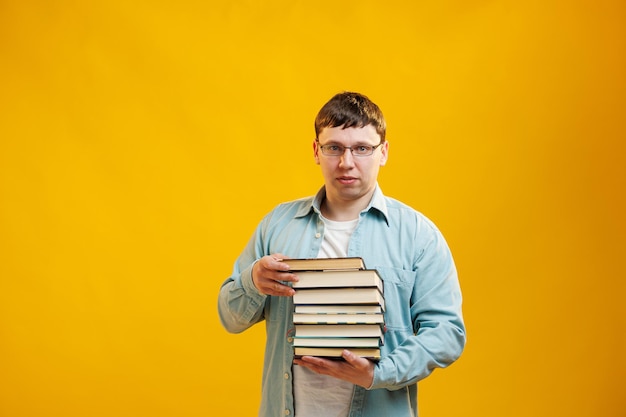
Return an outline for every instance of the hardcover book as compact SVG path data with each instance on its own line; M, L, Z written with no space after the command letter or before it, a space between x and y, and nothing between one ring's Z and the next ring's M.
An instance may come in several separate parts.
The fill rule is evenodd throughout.
M342 258L304 258L284 259L281 261L285 263L290 267L290 271L311 271L334 270L357 269L365 269L365 265L363 259L359 257L346 257Z
M314 337L341 338L352 337L356 338L365 337L374 337L383 338L384 334L383 326L376 324L321 324L317 325L313 324L295 324L295 337Z
M379 305L385 311L385 305L383 295L378 288L314 288L312 289L296 289L293 299L294 304L333 304L337 305L348 304L370 304Z
M295 347L295 357L310 356L320 356L332 358L342 358L343 348L325 347ZM380 348L354 348L349 350L357 356L375 360L380 359Z
M384 324L384 318L383 314L317 314L295 313L294 312L293 319L294 324Z
M282 260L300 280L291 284L295 291L293 298L294 307L293 320L295 331L293 342L295 356L321 356L342 361L342 353L346 348L359 356L374 360L380 359L380 347L384 342L385 320L384 282L376 269L367 269L362 258L339 258L289 259Z
M295 313L318 314L374 314L383 312L382 307L378 305L336 305L295 305L294 311Z
M362 337L356 338L352 337L338 338L325 338L306 337L302 338L294 338L294 346L299 347L334 347L349 348L359 347L378 348L381 346L382 340L378 337Z
M300 280L293 283L292 288L313 288L368 287L377 287L382 294L384 292L383 281L377 271L365 269L366 270L337 270L315 271L303 271L295 273Z

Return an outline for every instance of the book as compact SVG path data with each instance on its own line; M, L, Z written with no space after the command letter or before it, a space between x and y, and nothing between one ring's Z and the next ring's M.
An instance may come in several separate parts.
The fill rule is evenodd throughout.
M382 307L378 305L362 305L358 304L354 305L334 305L295 305L294 310L295 313L317 314L371 314L382 313Z
M296 273L300 281L292 283L292 288L322 288L345 287L377 287L382 294L384 290L383 285L383 281L377 271L372 269L365 269L361 270L337 270L315 271L302 271Z
M295 291L293 298L294 309L293 318L295 329L293 346L295 356L318 356L342 360L342 353L346 348L359 356L375 360L380 358L380 348L384 342L385 320L384 281L375 269L366 269L363 258L347 258L284 259L290 270L298 276L299 281L291 284Z
M296 289L293 299L294 304L334 304L338 305L345 304L372 304L379 305L385 311L384 298L378 288L316 288L312 289Z
M338 358L342 358L342 353L345 348L335 347L295 347L295 351L294 353L296 357L309 356L327 357ZM379 348L351 348L350 351L358 356L376 360L381 357Z
M382 340L378 337L362 337L356 338L352 337L338 338L326 338L305 337L301 338L294 338L294 347L338 347L347 348L362 347L377 348L382 344Z
M294 313L293 318L294 324L384 324L384 318L383 314L318 314Z
M295 324L295 338L313 337L342 338L352 337L356 338L363 337L377 337L382 339L384 336L384 327L379 324Z
M363 259L359 257L345 257L341 258L304 258L284 259L281 261L285 263L290 267L290 271L315 271L332 270L355 269L365 269L365 265Z

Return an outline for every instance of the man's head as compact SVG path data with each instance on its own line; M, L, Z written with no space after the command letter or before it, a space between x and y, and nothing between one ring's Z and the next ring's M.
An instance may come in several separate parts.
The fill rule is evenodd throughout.
M367 97L361 94L353 92L342 92L331 98L320 110L315 120L315 128L316 138L319 138L319 134L324 128L331 127L336 127L349 128L353 127L360 128L371 124L380 136L381 142L385 142L386 128L386 123L384 117L380 108Z
M324 214L333 220L352 219L358 217L358 212L367 206L376 187L379 169L387 162L389 144L385 139L386 126L383 115L377 105L361 94L347 92L336 95L322 107L315 121L316 137L313 144L315 162L320 165L325 182L326 194L323 210Z

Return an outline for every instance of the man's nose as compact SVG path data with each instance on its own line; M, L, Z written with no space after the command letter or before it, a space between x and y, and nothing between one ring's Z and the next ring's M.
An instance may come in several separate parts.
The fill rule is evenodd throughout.
M352 153L352 149L348 147L344 148L344 152L341 157L341 164L344 165L352 165L354 161L354 156Z

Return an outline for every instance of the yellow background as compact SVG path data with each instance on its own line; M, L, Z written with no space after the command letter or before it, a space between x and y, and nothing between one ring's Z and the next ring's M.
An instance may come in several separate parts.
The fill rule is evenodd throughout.
M626 7L622 1L278 1L0 1L0 417L252 416L257 413L264 332L262 325L241 335L229 335L219 326L216 310L217 291L261 217L277 203L315 193L323 180L312 158L313 119L320 106L337 91L354 90L367 94L383 108L389 124L390 158L379 179L384 191L422 211L439 225L455 254L462 286L469 341L462 359L420 383L420 413L426 417L471 416L626 416L625 278L626 230L625 211Z

